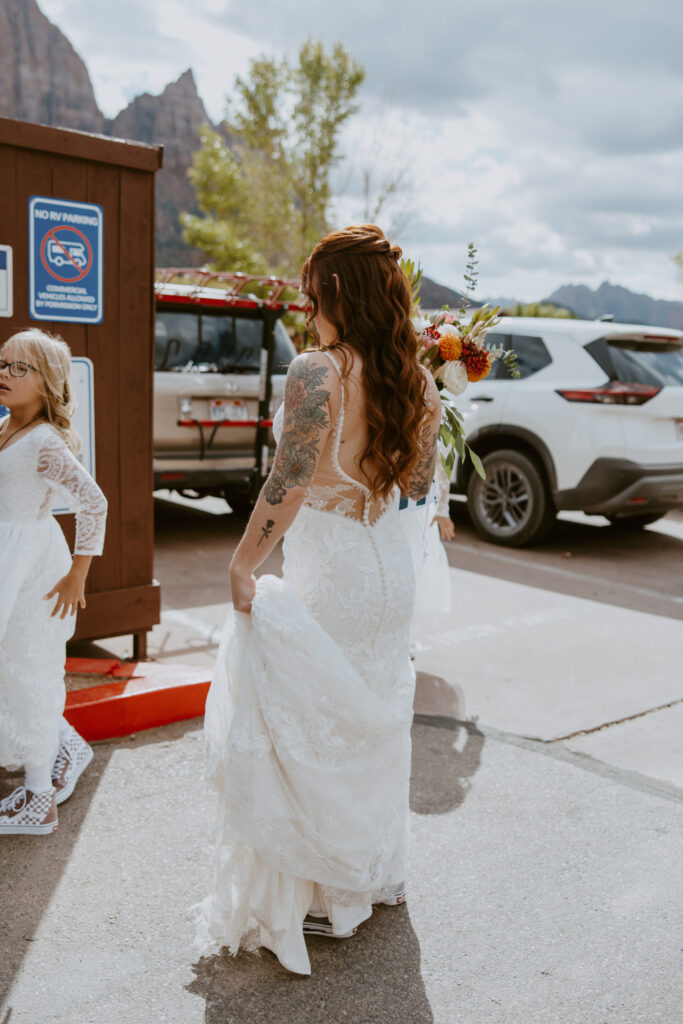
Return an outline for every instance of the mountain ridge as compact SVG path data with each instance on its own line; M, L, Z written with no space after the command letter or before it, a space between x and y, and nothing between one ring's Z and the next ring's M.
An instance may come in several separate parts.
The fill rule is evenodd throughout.
M644 293L637 293L618 285L605 281L594 291L585 285L563 285L557 289L545 300L569 309L581 318L592 320L607 314L613 314L616 321L677 329L683 329L683 302L656 299Z

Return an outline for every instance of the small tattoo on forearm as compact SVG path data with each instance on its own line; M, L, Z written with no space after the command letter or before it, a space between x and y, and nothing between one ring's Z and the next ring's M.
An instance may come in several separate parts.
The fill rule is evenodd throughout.
M267 519L265 523L261 528L261 536L257 544L258 547L264 539L268 539L270 535L275 524L272 519Z

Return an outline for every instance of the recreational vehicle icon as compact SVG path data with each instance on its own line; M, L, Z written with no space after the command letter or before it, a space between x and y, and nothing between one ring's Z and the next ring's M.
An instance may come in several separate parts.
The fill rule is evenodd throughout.
M81 270L87 265L88 257L83 242L49 238L47 248L47 256L48 262L55 266L60 267L66 265L75 265Z

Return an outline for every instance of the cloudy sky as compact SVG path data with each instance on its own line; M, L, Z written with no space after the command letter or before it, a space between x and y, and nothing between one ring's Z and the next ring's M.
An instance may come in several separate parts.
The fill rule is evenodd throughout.
M330 44L341 39L368 71L361 95L362 109L346 132L343 147L350 157L336 175L340 194L335 215L344 224L363 215L358 174L374 160L378 182L387 167L404 169L413 186L385 216L407 254L419 259L431 278L458 286L467 242L474 239L480 250L480 295L541 299L563 283L598 285L605 279L662 298L683 299L683 288L669 257L683 248L683 6L679 0L486 0L466 4L461 0L346 0L342 3L224 0L118 0L38 0L42 9L66 34L89 67L98 103L110 117L142 90L156 93L191 66L210 117L218 121L236 74L246 74L250 58L265 52L294 54L309 35Z

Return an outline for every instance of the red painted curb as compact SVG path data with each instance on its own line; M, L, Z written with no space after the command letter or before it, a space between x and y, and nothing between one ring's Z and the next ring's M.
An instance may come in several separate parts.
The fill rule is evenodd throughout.
M94 686L68 692L64 716L86 740L98 740L124 736L139 731L203 715L206 698L210 684L209 671L195 667L174 665L163 665L147 662L121 664L116 662L92 659L67 659L67 670L100 674L109 681ZM87 662L88 668L74 666L74 661Z
M95 674L105 676L130 678L135 674L139 663L135 662L123 662L113 659L66 658L66 672L76 674Z

